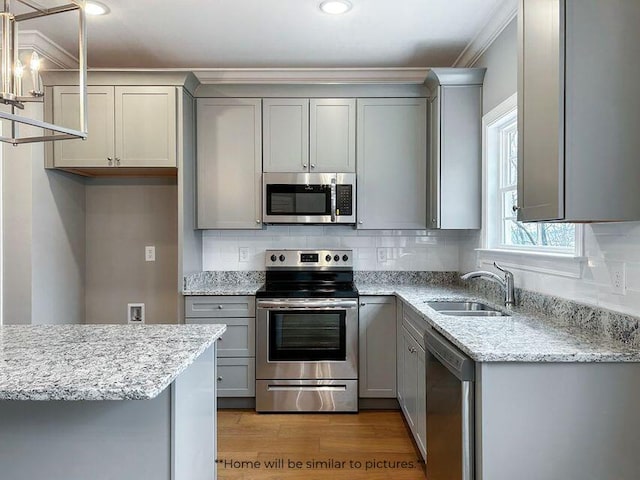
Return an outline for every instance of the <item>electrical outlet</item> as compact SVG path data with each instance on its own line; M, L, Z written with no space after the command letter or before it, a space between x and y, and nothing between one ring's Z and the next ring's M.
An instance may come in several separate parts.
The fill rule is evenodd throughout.
M145 324L145 303L130 303L127 307L127 322L130 324Z
M378 262L386 262L387 260L387 252L386 248L380 247L382 248L377 248L377 258Z
M626 267L624 262L609 262L609 268L611 279L612 286L612 290L614 294L622 295L626 295Z
M239 250L239 261L242 262L248 262L249 260L249 248L247 247L240 247Z
M145 246L145 261L150 262L155 262L156 257L155 254L155 246Z

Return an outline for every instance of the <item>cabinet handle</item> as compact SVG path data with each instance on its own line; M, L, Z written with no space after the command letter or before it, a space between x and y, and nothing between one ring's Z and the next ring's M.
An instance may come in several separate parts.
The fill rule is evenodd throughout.
M307 168L307 164L304 164L302 165L305 170Z
M361 225L363 224L363 220L361 220L357 223Z
M260 224L261 222L261 221L257 219L256 222L256 224Z
M415 347L410 346L409 345L408 350L410 353L415 353L416 351Z
M221 309L219 310L223 309L223 306L222 305L218 305L218 309Z
M223 341L222 340L222 337L220 337L216 340L219 342Z
M120 166L120 159L116 157L115 159L117 167L118 166Z
M363 302L364 303L360 303L360 306L364 306L367 304Z
M218 376L217 378L217 382L221 382L223 379L223 377L222 376Z
M316 167L316 165L315 164L311 164L311 169L315 169Z
M515 214L516 213L520 210L521 210L521 207L516 206L518 205L514 205L512 206L512 210Z
M109 167L110 166L114 165L113 164L113 159L111 157L107 157Z

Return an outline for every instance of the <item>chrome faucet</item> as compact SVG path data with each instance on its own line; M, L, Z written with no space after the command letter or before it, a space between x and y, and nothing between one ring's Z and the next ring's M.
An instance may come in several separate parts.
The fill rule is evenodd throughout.
M495 267L505 275L502 277L494 273L487 271L478 271L470 272L461 276L461 280L467 280L475 278L486 278L499 284L502 288L504 292L504 305L507 307L511 307L515 306L514 278L512 273L494 262Z

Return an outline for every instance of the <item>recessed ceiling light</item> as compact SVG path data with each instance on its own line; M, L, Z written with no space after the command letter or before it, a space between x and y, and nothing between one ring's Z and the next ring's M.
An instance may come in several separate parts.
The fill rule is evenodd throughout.
M109 8L105 5L99 2L91 0L86 2L85 7L85 12L87 15L96 16L108 14L110 12Z
M328 14L338 15L339 14L344 14L352 8L352 4L348 1L344 0L326 0L320 4L320 9L324 12Z

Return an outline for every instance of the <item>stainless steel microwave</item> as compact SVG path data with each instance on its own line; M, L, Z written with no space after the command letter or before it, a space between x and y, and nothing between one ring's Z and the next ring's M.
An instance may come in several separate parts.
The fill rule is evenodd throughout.
M352 173L263 173L263 223L273 224L355 224L356 220L355 200L356 196L356 175Z

